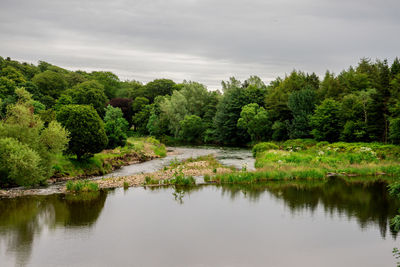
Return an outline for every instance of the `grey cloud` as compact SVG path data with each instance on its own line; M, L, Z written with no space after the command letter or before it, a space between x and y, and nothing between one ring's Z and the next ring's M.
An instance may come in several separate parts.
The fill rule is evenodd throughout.
M178 81L190 79L202 82L212 88L219 87L220 81L234 75L242 79L255 74L266 80L270 80L295 68L321 75L328 69L337 72L364 57L392 59L399 54L400 16L396 15L400 5L398 1L329 0L274 0L270 1L188 0L83 1L27 0L1 0L0 5L0 55L31 61L44 60L66 67L86 69L102 69L111 70L124 78L148 81L158 77L169 77Z

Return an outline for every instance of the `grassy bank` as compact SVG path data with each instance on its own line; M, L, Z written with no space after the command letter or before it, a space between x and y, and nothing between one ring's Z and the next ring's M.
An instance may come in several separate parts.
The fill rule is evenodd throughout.
M57 160L53 167L55 172L53 178L59 179L65 177L83 177L106 174L120 167L138 162L142 162L154 158L166 156L166 150L165 146L155 139L151 137L143 138L134 138L132 137L127 140L127 144L123 147L119 147L112 150L105 150L100 153L95 154L93 157L79 162L75 157L69 157L61 154L57 156Z
M211 178L211 181L222 183L255 183L270 180L309 179L322 179L331 175L358 176L376 176L380 175L393 176L400 176L400 146L380 144L378 143L347 143L341 142L329 144L328 142L317 142L313 140L287 140L289 141L278 143L262 143L258 144L253 147L253 154L256 159L255 167L258 169L254 172L239 172L217 175Z

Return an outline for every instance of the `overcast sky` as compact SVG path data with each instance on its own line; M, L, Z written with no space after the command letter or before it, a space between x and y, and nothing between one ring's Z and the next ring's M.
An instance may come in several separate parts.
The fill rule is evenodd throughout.
M323 75L327 69L337 72L357 63L361 57L393 59L400 54L400 0L394 0L240 0L107 0L0 0L0 56L36 63L41 60L70 69L97 70L111 70L123 79L133 79L145 82L158 78L169 78L181 83L183 79L202 82L212 89L219 88L221 81L233 76L244 79L251 75L257 75L267 82L294 69L298 69Z

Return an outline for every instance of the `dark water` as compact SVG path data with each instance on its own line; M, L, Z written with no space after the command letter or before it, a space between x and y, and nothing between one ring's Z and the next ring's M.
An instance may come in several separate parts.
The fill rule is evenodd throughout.
M273 182L261 185L245 186L201 186L185 190L177 188L135 188L75 196L54 195L0 200L0 266L26 265L31 266L395 266L395 260L391 252L394 247L399 247L400 243L388 226L388 220L396 214L400 203L387 195L386 183L382 181L360 182L356 180L346 181L336 178L323 181L287 182Z

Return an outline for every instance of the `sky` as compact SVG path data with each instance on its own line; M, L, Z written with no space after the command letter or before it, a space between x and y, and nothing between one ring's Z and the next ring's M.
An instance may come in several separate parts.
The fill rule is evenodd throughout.
M36 64L40 60L73 70L105 70L115 72L122 80L129 79L147 82L157 78L168 78L178 82L185 80L197 81L207 85L209 89L219 89L221 81L233 76L243 80L252 75L260 76L266 83L295 69L323 76L327 69L336 73L357 63L362 57L391 60L400 55L400 0L394 0L230 0L4 0L0 0L0 56Z

